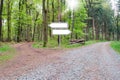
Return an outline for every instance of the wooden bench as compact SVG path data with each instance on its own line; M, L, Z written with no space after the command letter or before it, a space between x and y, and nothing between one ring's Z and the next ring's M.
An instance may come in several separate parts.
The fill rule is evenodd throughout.
M83 39L77 39L73 40L70 40L70 44L74 44L78 43L85 44L85 40Z

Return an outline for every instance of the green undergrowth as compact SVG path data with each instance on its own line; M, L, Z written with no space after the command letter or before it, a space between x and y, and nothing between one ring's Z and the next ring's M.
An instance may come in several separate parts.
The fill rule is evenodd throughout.
M15 55L15 49L10 46L9 44L5 43L0 43L0 63L2 63L13 58Z
M5 46L1 46L0 49L0 53L6 52L7 51L11 49L12 48L8 45L3 45Z
M120 41L114 41L112 42L111 43L111 47L116 51L119 53L120 53Z
M47 46L48 47L43 47L43 42L36 42L33 44L33 48L76 48L79 47L92 44L99 42L103 42L101 41L94 40L88 41L86 41L85 44L75 43L77 44L70 44L68 40L63 40L60 45L60 47L58 45L57 41L53 40L49 40Z

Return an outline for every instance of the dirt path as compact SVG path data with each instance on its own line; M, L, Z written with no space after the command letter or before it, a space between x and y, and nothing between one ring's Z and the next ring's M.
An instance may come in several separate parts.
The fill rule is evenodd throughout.
M71 50L69 51L64 52L64 54L62 54L63 52L55 50L55 52L53 49L51 53L54 54L50 57L51 54L47 54L49 58L47 58L47 60L43 60L42 65L40 64L39 59L37 62L38 66L27 73L23 73L23 74L19 76L15 76L15 75L11 77L10 76L3 79L4 80L120 80L120 55L116 54L109 46L109 43L107 42L103 43L99 43L85 47L80 48ZM33 51L33 53L39 53L37 50L37 52L33 50L31 50L33 49L29 47L28 51L25 46L23 47L21 47L21 49L25 48L24 49L31 53ZM43 53L42 51L40 55L43 55L44 51ZM39 57L37 56L33 57L35 58ZM21 52L19 53L25 53L23 52L25 51ZM58 52L58 54L55 53ZM32 57L31 57L32 59L34 58ZM25 45L28 46L30 45ZM42 58L44 59L44 57ZM2 78L0 79L2 80ZM19 48L18 49L19 51Z
M32 43L21 43L13 45L14 48L15 46L17 54L14 59L11 60L6 62L7 63L1 66L0 67L0 80L16 80L16 77L23 75L21 74L25 74L27 73L33 69L35 69L38 65L47 64L50 62L54 61L55 60L59 59L59 56L62 55L63 51L64 50L52 49L36 49L32 48Z

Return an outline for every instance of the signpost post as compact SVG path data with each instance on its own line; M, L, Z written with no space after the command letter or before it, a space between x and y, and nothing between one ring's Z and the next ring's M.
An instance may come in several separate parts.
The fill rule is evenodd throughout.
M57 36L63 35L67 35L71 33L71 32L68 28L68 23L52 23L49 25L52 29L52 34L55 35L59 35ZM60 43L57 44L60 45Z

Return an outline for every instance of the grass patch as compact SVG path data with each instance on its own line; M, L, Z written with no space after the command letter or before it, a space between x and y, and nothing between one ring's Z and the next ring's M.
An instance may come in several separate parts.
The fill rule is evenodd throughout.
M7 44L3 44L0 48L0 63L3 63L8 60L12 59L15 55L15 49L14 49L10 46Z
M90 40L92 41L86 41L85 45L88 45L93 44L101 41L92 40L94 41Z
M31 46L34 48L43 48L42 45L43 45L42 42L36 42Z
M111 47L116 51L120 53L120 41L115 41L111 42Z
M11 49L9 45L3 45L5 46L1 46L0 49L0 53L6 52L7 51Z
M67 39L65 42L65 40L61 42L61 48L75 48L87 45L93 44L99 42L103 42L101 41L97 41L95 40L91 41L93 40L89 41L87 41L86 40L85 45L77 43L78 44L70 44ZM58 45L57 41L53 40L49 40L48 45L47 43L47 47L44 47L47 48L58 48ZM43 42L36 42L33 44L33 48L43 48Z

